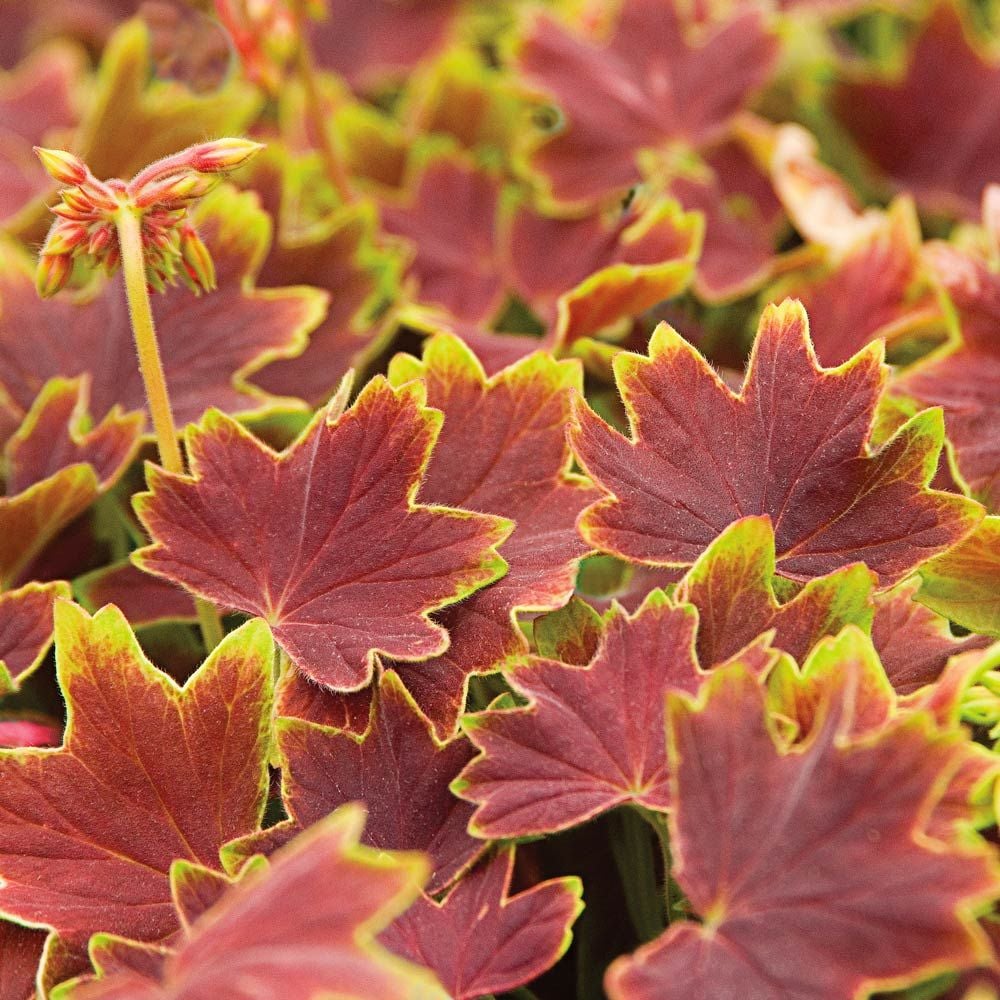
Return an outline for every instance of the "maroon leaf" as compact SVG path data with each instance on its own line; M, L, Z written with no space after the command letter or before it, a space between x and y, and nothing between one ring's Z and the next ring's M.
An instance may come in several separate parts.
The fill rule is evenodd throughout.
M673 0L633 0L621 6L620 14L606 41L595 32L586 37L566 28L546 13L532 20L519 54L519 65L526 80L554 98L566 118L559 132L532 155L531 164L543 174L552 194L558 201L589 202L636 183L641 177L636 157L643 150L658 149L680 140L699 147L721 137L730 119L765 81L777 56L777 45L758 12L740 13L724 24L714 25L700 42L693 44L682 16Z
M341 207L307 230L297 229L282 196L280 172L287 153L281 150L254 171L253 185L274 220L277 235L262 266L258 281L265 288L305 284L321 289L330 296L325 318L309 335L308 344L299 356L274 361L253 376L253 383L276 395L294 396L318 405L326 401L350 367L360 371L380 348L385 338L384 324L377 324L371 315L396 278L395 257L376 242L377 221L370 202Z
M947 620L913 600L919 588L919 581L909 581L875 597L876 610L872 626L872 638L887 675L897 692L902 695L909 694L939 679L950 657L965 651L985 648L991 642L987 636L971 635L961 639L954 636Z
M574 220L543 215L524 202L513 208L505 226L502 251L504 268L512 289L549 325L549 342L557 349L634 317L682 291L690 280L699 251L702 227L697 215L681 213L672 201L660 201L644 205L635 200L624 212L594 213Z
M77 956L92 933L106 931L156 942L177 930L168 883L168 867L178 857L217 867L221 845L258 827L264 805L272 643L263 622L251 623L226 638L182 690L147 662L118 609L106 608L92 619L73 605L61 603L56 610L57 672L70 712L64 744L59 750L13 750L0 753L4 819L0 827L0 908L8 915L55 929Z
M417 895L427 868L418 855L372 851L357 844L364 821L364 810L348 805L307 832L274 857L272 866L252 865L236 885L192 925L176 951L158 960L104 934L95 939L94 950L114 959L104 978L71 984L64 995L70 1000L192 1000L213 995L233 1000L267 997L307 1000L324 995L392 1000L410 1000L417 996L443 1000L443 994L426 973L389 955L372 938ZM175 888L186 869L176 865L171 874ZM317 891L317 886L336 886L336 891Z
M35 1000L35 979L47 935L45 931L20 926L5 920L0 922L0 995L6 1000Z
M53 606L57 597L69 598L70 590L66 583L59 581L51 583L29 583L19 589L0 594L0 695L16 689L27 676L40 665L51 644L53 628Z
M33 146L59 142L64 134L78 123L85 66L79 52L70 46L50 45L27 58L8 74L0 72L0 221L15 229L17 214L52 189L52 182L39 167L32 151ZM4 6L5 33L11 29L10 19L13 14Z
M498 994L529 982L553 965L571 943L570 927L583 908L580 879L570 877L546 881L512 897L509 893L514 864L514 849L509 849L462 878L440 903L424 894L380 935L380 942L400 956L433 970L453 1000L473 1000L486 994Z
M804 581L861 560L878 574L883 587L902 578L932 553L942 551L969 533L982 516L981 507L965 498L927 489L944 439L940 412L919 413L875 453L867 446L874 413L886 377L881 344L871 345L838 369L820 369L812 351L805 312L797 302L765 309L741 394L733 394L692 346L664 324L653 334L647 358L623 352L615 358L616 381L628 407L632 438L625 438L582 405L576 407L575 447L582 464L609 495L581 515L580 531L595 547L634 561L657 565L690 564L730 522L751 514L768 514L775 529L778 574Z
M361 689L371 678L376 651L404 660L421 660L444 652L449 641L444 629L428 620L428 613L460 599L501 575L506 566L493 549L512 529L503 519L414 503L413 498L437 435L440 419L423 405L424 392L416 383L395 390L378 377L370 382L347 413L339 415L341 400L320 411L296 442L281 454L273 452L226 415L214 410L188 432L189 476L173 475L151 466L148 475L151 491L136 498L135 506L154 543L133 556L141 568L180 583L211 601L266 618L294 664L312 679L330 688Z
M760 169L743 146L735 140L727 140L704 154L705 162L690 173L681 173L671 179L668 190L687 210L700 212L704 216L705 234L694 285L699 297L710 302L724 301L752 292L771 276L776 264L776 243L786 219L768 178Z
M572 593L578 561L587 552L574 527L579 512L598 495L585 481L569 472L570 457L564 429L568 420L571 392L583 388L578 362L557 362L540 351L487 379L469 349L455 338L441 335L426 341L422 363L404 354L393 359L389 378L397 384L420 378L426 387L427 403L445 414L442 430L418 494L421 501L491 512L511 519L517 525L500 550L509 567L504 578L444 612L438 619L450 634L450 646L443 655L400 669L401 677L442 736L453 731L464 702L468 676L493 670L528 649L516 620L518 611L543 611L562 606Z
M944 243L930 243L924 252L935 275L956 308L961 336L903 373L895 384L895 390L925 405L941 405L944 410L946 427L959 471L971 490L993 509L1000 510L1000 444L995 431L1000 414L1000 275L990 268L985 260Z
M496 261L496 231L500 178L494 173L477 167L457 154L436 156L420 164L407 186L407 192L393 200L384 199L381 206L382 227L386 232L405 239L413 249L409 272L417 282L417 297L421 303L444 308L458 319L473 323L486 322L497 312L504 299L503 284Z
M698 615L690 607L673 607L661 590L652 592L634 616L613 607L600 644L589 666L576 667L534 657L510 669L505 676L513 689L530 701L525 708L491 710L466 717L462 724L481 753L452 786L458 795L478 805L469 829L480 837L522 837L566 829L621 804L634 803L660 812L668 807L667 764L663 738L663 700L668 689L696 691L701 677L693 650Z
M8 587L22 580L35 559L52 540L99 496L99 487L94 470L87 464L75 464L64 469L12 497L0 497L0 586Z
M970 216L975 215L983 187L1000 177L1000 147L994 140L1000 117L994 96L1000 83L1000 62L974 40L956 5L949 2L936 3L920 30L901 75L864 74L842 81L833 93L833 111L874 165L896 186L911 191L921 204L934 211Z
M699 662L704 669L727 661L769 630L775 630L769 645L786 652L801 662L820 638L838 633L844 625L854 623L867 628L872 621L871 594L875 581L872 573L862 564L853 564L809 582L787 602L780 605L772 588L775 568L774 534L768 517L746 517L732 524L708 547L678 585L675 600L693 604L698 611L697 653Z
M97 426L90 428L88 376L74 379L54 378L46 382L19 429L7 442L5 450L8 463L7 489L9 494L18 493L72 465L84 462L93 468L102 492L116 482L137 453L144 421L143 413L122 414L120 407L114 406Z
M310 34L318 63L344 77L355 87L366 89L384 80L385 76L398 76L413 68L420 60L434 53L447 40L447 32L458 8L458 0L327 0L324 17L310 26Z
M281 756L283 801L291 819L276 836L271 830L264 831L263 839L270 849L349 801L364 802L369 816L362 842L383 850L422 850L430 856L432 870L427 891L437 893L473 862L486 846L465 833L473 808L452 795L448 786L475 753L463 736L444 743L437 740L429 721L404 690L396 674L389 670L382 676L366 730L361 736L295 719L282 719L278 724L278 744ZM245 843L227 848L229 868L258 849L258 837L252 837Z
M815 351L822 364L831 366L843 364L866 345L879 338L889 341L924 328L943 325L941 312L924 277L920 257L920 227L912 202L904 198L893 203L881 225L864 237L831 267L786 278L768 296L773 303L789 295L799 298L809 314L811 335Z
M675 810L671 820L676 879L704 923L675 922L662 937L612 965L605 983L613 1000L741 1000L750 995L765 1000L858 996L878 987L902 988L942 968L974 963L985 951L971 914L1000 891L993 863L982 842L950 846L928 840L922 831L927 812L966 745L951 732L936 730L923 715L911 715L862 740L851 740L852 672L846 668L809 741L791 751L778 745L766 719L761 688L742 667L716 672L696 706L674 695L668 712Z
M109 565L74 580L74 590L78 600L92 613L107 604L116 604L134 628L166 622L195 621L197 616L194 602L189 594L178 585L144 572L128 561Z

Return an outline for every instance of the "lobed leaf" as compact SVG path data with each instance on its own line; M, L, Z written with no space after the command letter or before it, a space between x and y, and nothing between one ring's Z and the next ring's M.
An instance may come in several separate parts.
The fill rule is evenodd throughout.
M280 719L277 724L277 740L282 772L282 798L290 820L227 847L223 857L231 870L257 850L269 851L347 802L363 802L369 817L362 842L381 850L421 850L429 856L431 867L427 891L434 893L446 887L482 853L484 846L465 832L473 808L452 796L448 785L475 753L463 736L442 743L435 736L431 724L404 689L396 673L387 670L380 679L365 731L359 737L350 732L296 719Z
M552 966L568 948L571 938L570 927L582 910L582 883L574 877L547 880L515 895L509 895L514 866L514 849L509 849L463 877L439 903L424 893L380 935L380 942L396 954L433 970L453 1000L472 1000L487 994L499 994L531 981Z
M528 84L552 97L565 117L558 131L530 155L530 165L543 176L553 200L576 204L592 202L629 187L642 178L637 158L642 151L659 149L679 140L698 147L721 137L731 118L769 77L777 54L777 43L758 11L746 11L713 25L702 39L693 42L690 20L672 0L635 0L621 6L615 24L604 33L599 30L586 34L567 27L546 11L530 20L517 59L521 73Z
M545 611L561 606L572 592L578 561L587 552L575 529L576 516L598 495L584 479L569 472L570 458L564 430L569 414L571 392L582 389L582 376L578 362L558 362L539 351L488 378L470 350L453 336L438 335L425 342L422 362L400 354L390 364L389 379L397 385L417 378L425 385L428 404L443 412L444 422L418 494L421 501L487 512L509 518L516 527L500 548L509 569L503 578L443 612L438 619L450 634L450 645L443 655L400 669L400 676L442 736L454 731L463 706L469 675L492 671L528 649L516 619L520 611Z
M583 513L579 524L583 536L599 550L651 565L688 565L732 522L748 515L768 515L774 527L779 575L803 581L863 560L887 587L968 534L983 515L980 506L966 498L927 489L943 442L942 414L932 410L916 415L876 452L867 446L876 406L885 382L881 345L871 345L838 369L819 368L812 349L805 312L798 303L790 302L764 310L741 393L733 393L699 354L670 328L662 324L651 339L648 359L623 352L615 359L616 378L627 408L632 436L626 439L582 404L575 407L573 439L578 459L609 495Z
M386 952L374 942L374 936L417 895L426 870L420 855L371 851L358 843L364 821L364 809L347 805L284 848L268 867L252 866L235 886L195 919L175 951L158 956L140 953L105 935L95 938L91 951L117 959L108 969L100 959L95 963L107 974L96 981L69 983L58 991L53 1000L189 1000L217 994L231 1000L251 1000L264 996L303 1000L334 994L349 1000L443 1000L443 993L426 973ZM172 873L175 889L184 870L176 867ZM316 892L317 886L336 887L334 891Z
M492 710L464 717L463 726L480 753L453 784L454 792L478 806L468 829L479 837L524 837L568 828L622 804L631 803L662 812L669 807L667 763L663 739L663 701L667 689L695 691L701 679L694 648L697 613L690 607L673 607L661 590L652 592L633 616L613 606L595 655L587 666L578 667L532 657L505 673L510 686L529 701L525 707Z
M424 407L424 391L417 383L394 390L383 378L371 380L345 415L328 408L319 411L299 439L278 455L221 412L213 410L186 435L191 475L173 475L151 465L147 474L151 492L135 497L135 507L154 544L133 555L138 567L174 581L216 603L265 618L294 665L319 684L341 690L360 689L371 679L376 652L411 662L437 655L448 649L447 632L428 618L429 613L464 597L502 575L507 566L493 548L510 533L511 524L500 518L416 503L414 497L438 433L440 416Z
M249 623L226 638L182 689L147 661L120 611L110 606L93 617L65 601L56 608L57 675L69 709L64 745L57 750L12 750L0 752L0 778L4 791L4 812L0 830L0 912L57 931L70 951L78 954L93 933L104 931L151 941L167 940L177 929L167 878L172 861L182 857L217 869L221 845L256 828L262 816L267 787L268 724L271 698L271 640L263 622Z
M789 751L779 747L767 722L759 684L740 666L715 673L696 704L680 696L671 696L668 717L675 811L670 820L676 879L704 923L678 921L660 938L612 965L605 982L613 1000L761 997L784 1000L868 995L873 989L901 989L943 969L975 963L985 952L985 942L972 917L1000 892L995 863L980 841L947 845L926 835L923 822L966 745L958 734L936 729L923 714L912 715L863 739L850 737L853 673L846 663L838 686L822 708L810 739Z

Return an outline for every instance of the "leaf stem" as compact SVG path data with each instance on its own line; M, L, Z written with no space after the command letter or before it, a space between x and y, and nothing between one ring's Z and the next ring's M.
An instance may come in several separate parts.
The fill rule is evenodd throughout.
M348 173L339 149L324 119L322 100L318 83L314 57L306 26L307 16L304 9L304 0L297 0L292 5L295 21L297 41L296 48L296 69L304 91L306 117L310 128L314 135L327 177L343 202L348 205L355 200Z
M130 318L142 377L161 463L168 472L182 475L185 470L157 340L146 277L139 215L129 206L123 205L115 214ZM211 651L222 640L223 631L217 610L210 602L194 597L203 640L207 650Z
M661 934L665 926L661 899L657 890L655 852L649 821L635 809L626 807L615 811L611 817L611 847L624 892L626 904L633 926L640 940L645 943L654 939Z
M674 911L681 898L681 894L672 876L672 855L670 847L669 829L665 815L646 809L640 809L641 814L654 830L659 844L663 867L664 889L664 899L666 910L666 927L670 925L674 915Z

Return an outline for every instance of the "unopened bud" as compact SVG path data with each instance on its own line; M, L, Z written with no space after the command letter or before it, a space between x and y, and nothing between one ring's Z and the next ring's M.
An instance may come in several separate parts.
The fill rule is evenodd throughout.
M264 148L263 144L248 140L233 138L224 138L190 147L184 155L187 162L192 169L205 173L227 172L242 166L253 156Z
M216 286L216 278L214 264L206 246L195 229L187 224L181 232L180 253L185 273L193 290L198 291L212 291Z
M219 184L219 179L214 177L206 177L190 171L178 175L149 183L133 194L133 201L138 208L145 209L157 205L170 209L175 206L183 206L206 195Z
M64 205L76 211L80 216L87 215L96 215L97 209L91 198L81 188L68 188L59 193Z
M46 255L59 255L71 253L81 247L88 240L88 234L86 226L78 222L60 219L50 229L41 252Z
M119 199L109 184L102 183L94 178L90 178L79 186L80 194L87 199L93 208L105 212L112 212L118 207Z
M52 178L62 184L76 186L83 183L89 177L89 171L84 162L72 154L62 150L39 147L35 146L34 151L39 158L43 167Z
M114 236L114 230L110 224L104 224L95 228L91 234L87 248L87 252L92 256L99 257L110 245Z
M50 208L50 210L53 214L61 218L77 222L82 222L87 223L95 221L100 218L99 214L93 211L81 211L77 208L65 202L61 202Z
M40 298L47 298L54 295L66 285L71 275L73 267L72 257L68 254L51 254L43 253L39 258L36 273L36 287Z

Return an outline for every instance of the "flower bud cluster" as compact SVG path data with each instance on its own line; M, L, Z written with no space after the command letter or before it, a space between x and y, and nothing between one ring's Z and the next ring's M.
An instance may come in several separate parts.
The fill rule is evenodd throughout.
M40 296L49 297L64 287L71 277L75 258L87 257L111 274L119 265L121 253L116 223L122 212L132 213L139 218L147 281L158 292L179 279L197 293L215 288L215 272L210 255L189 217L190 207L219 183L220 175L241 166L263 146L249 140L227 138L199 144L152 164L127 182L118 179L98 180L80 158L62 150L35 148L43 167L57 181L67 186L52 211L57 217L41 249L36 279Z

